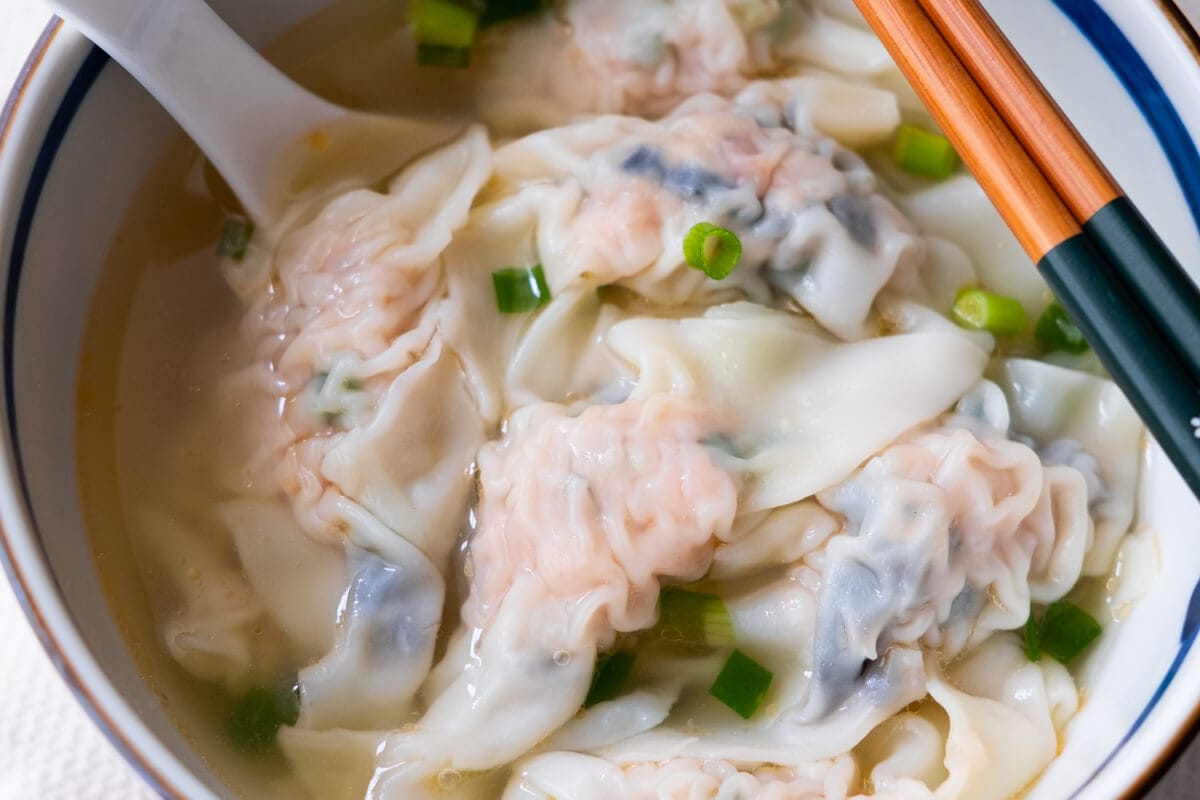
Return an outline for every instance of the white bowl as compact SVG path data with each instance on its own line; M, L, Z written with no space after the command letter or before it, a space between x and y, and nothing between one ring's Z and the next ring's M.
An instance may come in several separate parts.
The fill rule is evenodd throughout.
M96 722L151 784L168 798L214 798L230 794L168 718L135 666L107 608L83 525L77 481L74 424L77 368L89 305L103 262L138 185L176 129L160 109L128 76L79 36L53 23L41 39L0 117L0 271L5 289L2 333L4 457L0 461L0 559L50 657ZM990 0L989 7L1185 265L1200 265L1200 52L1184 36L1179 13L1153 0ZM1160 536L1161 569L1147 595L1124 622L1115 625L1082 677L1090 698L1067 730L1063 753L1030 794L1031 800L1113 800L1143 795L1200 724L1200 649L1194 647L1200 624L1200 508L1153 448L1147 458L1140 519ZM211 0L212 5L252 42L262 45L326 3L321 0Z

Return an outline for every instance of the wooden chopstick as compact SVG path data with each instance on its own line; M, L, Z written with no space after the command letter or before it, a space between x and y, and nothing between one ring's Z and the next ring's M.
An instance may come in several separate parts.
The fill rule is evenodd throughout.
M1198 377L1200 368L1200 291L1046 90L978 0L919 0L920 5L1072 212L1076 220L1141 301Z
M927 15L1054 186L1079 222L1083 223L1110 202L1123 194L1116 182L1094 155L985 9L975 0L918 0Z
M855 0L856 4L1017 237L1050 286L1194 492L1200 494L1200 382L1179 349L1138 297L1126 287L1120 273L1094 246L1062 199L917 0Z
M854 0L964 161L983 186L1027 253L1036 262L1065 241L1082 233L1079 224L949 45L915 0Z

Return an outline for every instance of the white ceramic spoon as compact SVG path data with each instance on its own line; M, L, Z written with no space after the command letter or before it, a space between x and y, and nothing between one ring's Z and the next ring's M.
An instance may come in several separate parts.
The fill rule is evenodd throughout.
M451 138L460 126L439 122L385 117L350 111L313 95L286 77L241 39L203 0L48 0L58 13L116 60L160 102L214 164L252 217L266 223L275 218L287 193L323 180L352 177L368 181L389 175L414 156Z

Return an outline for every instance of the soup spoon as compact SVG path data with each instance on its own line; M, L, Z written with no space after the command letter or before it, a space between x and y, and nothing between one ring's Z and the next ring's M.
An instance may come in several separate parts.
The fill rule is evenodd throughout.
M367 182L387 176L420 153L450 139L462 126L445 122L390 117L352 111L322 99L294 83L239 37L203 0L49 0L56 12L110 55L150 92L185 130L228 183L248 214L257 221L270 222L278 216L288 194L335 179L352 178Z

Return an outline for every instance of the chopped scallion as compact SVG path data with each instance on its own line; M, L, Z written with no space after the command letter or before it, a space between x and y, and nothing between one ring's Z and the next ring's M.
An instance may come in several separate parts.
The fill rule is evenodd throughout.
M732 619L723 600L718 595L687 590L675 587L667 587L660 594L658 631L661 639L671 643L698 646L724 647L734 645L735 637Z
M229 739L236 747L250 754L261 754L273 745L280 726L296 724L299 714L299 688L293 683L279 690L261 687L251 689L237 699L226 721L226 732Z
M632 670L637 655L632 651L625 650L602 654L598 656L590 688L584 703L584 708L590 708L595 705L615 698L620 694Z
M550 301L551 293L542 266L538 264L531 268L510 268L492 272L493 283L499 311L505 314L516 314L534 311Z
M1059 601L1049 606L1041 620L1039 634L1040 651L1049 654L1061 663L1067 664L1076 658L1102 634L1102 626L1084 610L1066 601Z
M1031 612L1024 629L1025 648L1027 656L1031 662L1039 662L1041 658L1040 633L1041 634L1040 626L1031 609Z
M451 0L412 0L411 14L416 40L420 45L433 45L445 48L468 49L474 44L478 27L479 15L475 9Z
M220 257L231 259L236 262L242 261L246 255L249 244L254 234L255 226L252 220L234 217L226 220L218 243L217 252Z
M488 0L479 22L480 27L486 27L521 17L535 14L545 10L548 4L546 0Z
M1026 326L1026 316L1024 308L1017 299L979 289L964 289L958 294L952 310L955 321L963 327L985 331L1001 336L1012 336L1021 332Z
M353 392L362 391L364 387L362 382L360 379L353 377L348 377L343 380L342 385L344 390Z
M470 48L461 48L419 43L417 49L417 63L422 66L428 66L461 69L466 68L470 65L471 53Z
M1055 302L1050 305L1039 319L1035 329L1035 338L1048 349L1077 354L1085 352L1089 346L1081 331L1072 321L1066 311L1059 303Z
M758 710L765 698L773 678L772 673L736 648L731 654L709 690L709 694L722 702L745 719L749 719Z
M712 279L720 280L728 276L738 264L742 255L742 244L736 235L728 230L703 221L693 226L684 239L683 248L685 259L689 266L702 271Z
M900 168L908 172L925 177L936 179L945 179L955 172L958 162L958 156L949 140L939 134L931 132L910 124L900 126L893 147L893 159Z

